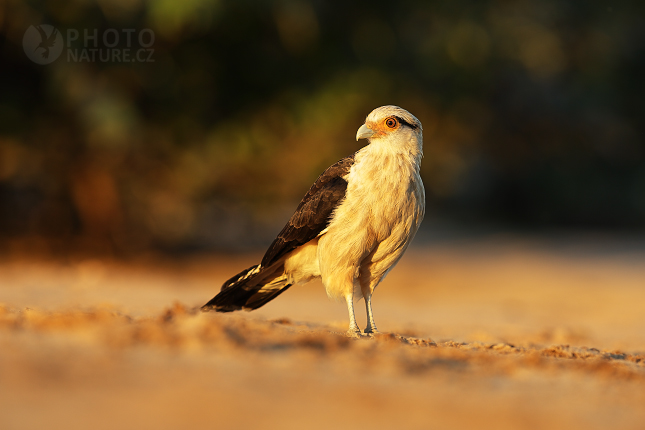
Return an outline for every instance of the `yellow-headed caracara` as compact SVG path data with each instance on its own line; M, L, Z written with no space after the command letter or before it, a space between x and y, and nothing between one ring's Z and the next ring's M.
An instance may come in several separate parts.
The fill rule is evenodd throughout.
M422 126L419 120L407 111L397 106L382 106L372 111L358 130L356 139L368 139L369 144L352 155L342 159L323 172L305 195L293 215L266 252L260 264L250 267L225 282L219 293L201 309L223 312L258 309L293 285L305 283L316 278L321 278L329 297L345 300L349 313L349 335L360 335L353 308L353 297L365 298L367 317L366 333L377 333L371 305L371 298L375 288L400 259L416 233L424 216L425 206L425 191L419 172L423 149Z

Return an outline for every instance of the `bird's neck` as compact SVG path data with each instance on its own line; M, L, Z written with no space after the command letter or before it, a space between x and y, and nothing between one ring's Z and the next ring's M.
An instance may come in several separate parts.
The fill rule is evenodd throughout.
M355 163L352 169L355 175L364 186L369 186L375 183L388 188L385 184L390 182L402 185L409 181L413 181L419 174L420 162L422 153L418 150L414 151L414 147L403 151L401 148L395 150L389 145L378 145L370 144L358 151L355 157Z
M391 139L383 138L374 140L368 145L361 149L357 154L359 158L369 162L369 164L379 165L385 165L389 164L388 160L397 160L398 164L407 166L418 173L423 153L423 148L422 137L416 134L411 134L402 139Z

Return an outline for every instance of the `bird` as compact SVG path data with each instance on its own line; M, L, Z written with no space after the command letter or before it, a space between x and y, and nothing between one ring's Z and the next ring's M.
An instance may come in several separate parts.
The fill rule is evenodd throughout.
M414 115L399 106L387 105L374 109L357 131L356 140L367 139L367 145L329 167L319 176L298 205L294 213L269 247L259 264L251 266L224 282L219 293L202 307L202 311L226 312L257 309L280 295L293 285L299 285L320 278L329 298L346 302L349 316L348 336L363 337L357 322L354 310L354 299L364 298L367 317L365 335L372 336L378 333L370 300L377 286L401 258L418 230L425 213L425 191L419 171L423 152L422 124Z
M43 47L44 51L41 56L46 59L49 55L49 49L53 47L56 41L57 29L53 29L49 37L47 36L44 29L39 25L35 27L38 31L41 37L41 41L34 51L34 52Z

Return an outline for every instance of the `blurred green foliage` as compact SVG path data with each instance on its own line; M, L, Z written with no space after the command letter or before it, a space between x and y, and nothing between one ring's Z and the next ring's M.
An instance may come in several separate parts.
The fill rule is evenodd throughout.
M352 139L367 113L382 104L396 104L413 112L424 124L425 157L422 169L428 195L428 212L469 222L486 220L534 226L642 228L645 224L645 2L543 1L539 0L386 1L112 0L33 1L5 0L0 6L0 240L31 239L58 247L79 246L124 252L148 249L210 249L267 243L318 174L330 164L361 147ZM107 48L103 35L112 28L120 35L116 51L130 48L125 36L132 29L131 47L140 48L139 33L146 28L153 32L150 61L79 61L65 55L45 67L32 63L23 52L23 36L30 25L53 24L65 38L70 30L80 33L78 40L65 39L66 50L85 48L84 31L97 33L98 48Z

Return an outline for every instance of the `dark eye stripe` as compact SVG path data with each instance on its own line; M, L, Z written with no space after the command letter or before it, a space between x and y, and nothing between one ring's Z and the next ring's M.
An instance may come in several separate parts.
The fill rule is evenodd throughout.
M400 117L396 117L400 123L409 127L413 129L417 129L418 127L418 125L414 124L412 124L406 121Z

